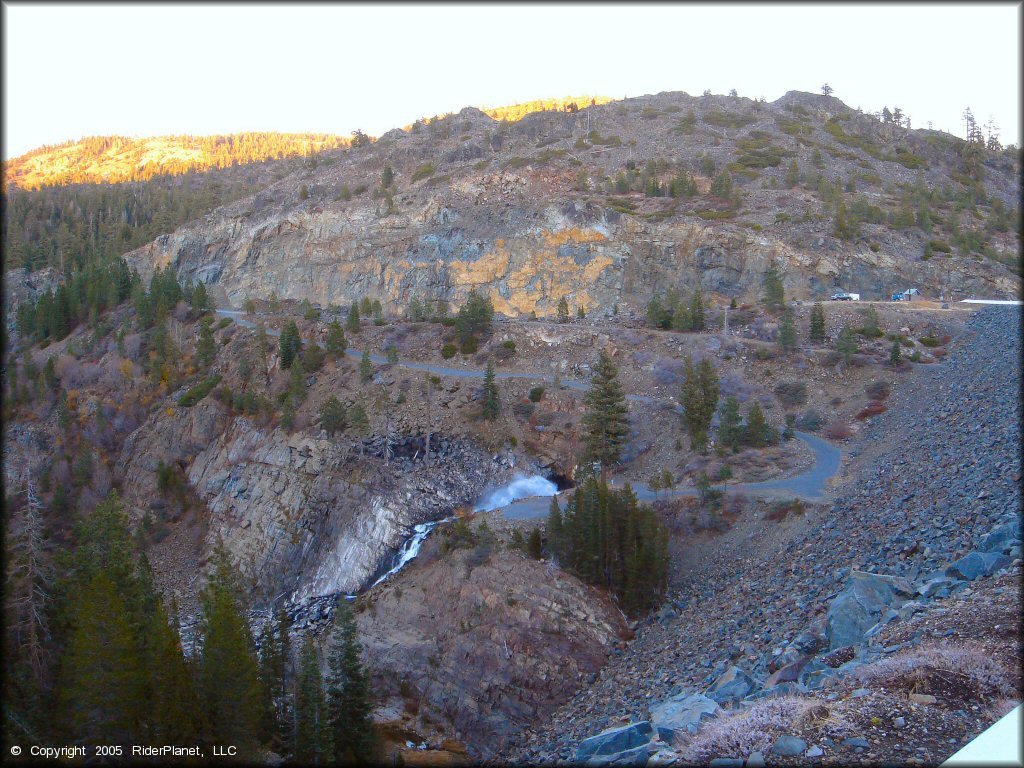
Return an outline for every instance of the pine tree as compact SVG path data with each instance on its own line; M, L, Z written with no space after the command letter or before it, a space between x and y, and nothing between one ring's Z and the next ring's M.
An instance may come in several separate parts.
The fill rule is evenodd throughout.
M695 289L690 303L689 322L690 330L699 332L705 330L705 323L703 299L701 290L699 284Z
M733 188L731 175L727 170L723 170L713 181L709 192L714 196L726 200L731 199Z
M546 525L546 530L549 550L552 556L559 559L562 557L564 551L563 546L563 531L562 516L557 497L552 495Z
M370 427L368 415L364 406L361 402L357 401L351 408L348 413L348 418L351 430L354 435L361 439L367 435ZM361 441L360 444L360 453L363 454L363 446Z
M826 330L823 306L819 303L815 303L812 307L810 314L810 320L809 341L813 344L819 344L824 343Z
M324 688L319 656L310 637L306 634L299 654L298 673L295 688L295 736L294 761L301 765L322 765L332 762L333 754L332 731L326 694Z
M297 326L294 321L289 321L281 332L279 339L279 348L281 364L281 369L287 369L291 367L293 362L301 352L302 344Z
M764 416L762 409L757 401L753 400L748 408L747 423L745 429L744 442L755 448L760 448L766 446L770 442L771 434L771 430Z
M116 584L106 572L98 570L76 594L70 618L70 631L61 663L61 678L57 689L64 737L76 742L115 745L127 745L144 739L141 724L145 702L144 676L136 637L132 631L125 602Z
M902 360L902 354L900 341L897 339L893 341L890 351L889 362L890 365L895 366L899 365Z
M531 531L527 539L527 553L533 560L539 560L542 555L542 539L540 529L535 527Z
M394 174L392 167L390 165L386 165L383 170L382 175L382 187L386 189L390 188L393 182Z
M357 302L353 301L350 307L346 322L346 329L351 333L358 333L360 330L360 312Z
M778 333L778 342L779 346L785 353L789 353L796 348L796 330L792 312L791 310L785 309L780 318Z
M772 263L765 274L764 281L764 293L763 302L769 309L778 310L784 306L784 290L782 278L775 264Z
M500 404L494 369L492 361L488 358L483 385L482 406L481 415L484 420L494 420L498 415L500 411Z
M599 359L594 367L589 389L584 396L585 413L582 419L588 458L593 461L600 461L604 473L605 468L618 460L629 433L628 408L621 384L617 378L618 370L606 350L602 350Z
M570 314L568 301L566 296L562 296L558 301L557 310L557 321L560 323L568 323L570 319Z
M684 368L684 380L681 391L681 401L683 408L683 418L690 436L693 449L702 452L707 448L707 433L717 406L719 389L718 377L710 360L702 359L695 369L691 357L687 355Z
M260 735L261 741L278 753L294 751L293 704L294 695L288 684L288 669L290 657L290 643L288 629L291 623L283 607L278 612L275 621L266 623L261 634L259 658L259 672L262 700L261 709L262 713Z
M857 351L857 345L853 329L849 326L844 326L840 331L836 341L836 349L843 358L844 362L849 362L852 357Z
M146 736L150 744L182 744L194 742L201 732L198 702L190 670L184 657L177 628L171 622L161 601L157 601L152 612L146 639L145 668L148 674L147 709L148 728Z
M737 452L743 435L742 420L739 410L739 401L733 396L729 396L723 405L720 415L718 434L718 441L722 448L730 448L733 452Z
M199 678L201 695L208 723L210 739L219 744L236 745L240 757L254 757L257 749L261 710L261 691L253 640L238 598L238 577L222 546L218 545L214 554L214 571L201 596L203 614L201 624L202 650L199 662Z
M369 317L373 311L373 305L371 300L365 295L360 302L359 311L360 315L364 317Z
M328 657L328 683L327 694L334 760L341 763L370 760L375 752L377 740L371 717L371 696L368 679L360 658L361 650L354 618L346 601L342 598L337 607L334 626L331 633Z
M195 285L191 295L191 305L194 312L198 315L202 315L211 308L206 288L204 283L201 281Z
M373 366L367 350L364 349L358 368L361 382L365 383L371 380L373 376Z
M338 359L343 356L347 347L347 342L344 331L338 321L334 320L328 325L325 342L326 350L329 356L333 359Z
M208 316L204 316L200 322L200 326L199 335L196 348L196 355L199 362L203 367L208 367L213 361L216 355L216 347L212 330L212 322Z
M321 405L320 416L321 428L325 430L328 434L332 436L339 431L343 430L345 426L345 410L343 405L336 397L332 395Z

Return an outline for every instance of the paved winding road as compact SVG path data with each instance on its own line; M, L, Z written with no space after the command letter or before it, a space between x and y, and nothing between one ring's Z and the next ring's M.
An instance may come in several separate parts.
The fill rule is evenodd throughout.
M786 478L759 482L730 484L726 490L745 494L793 498L816 501L823 497L827 482L839 470L841 455L839 448L813 435L797 431L794 435L812 450L815 460L813 467L805 472ZM514 502L503 509L505 516L515 519L531 519L546 515L550 504L549 497L533 497ZM409 369L433 373L440 376L481 379L485 375L483 370L454 368L425 363L399 360L395 365ZM545 381L555 381L552 374L521 372L496 372L496 379L527 379ZM255 328L256 324L246 318L244 311L216 310L218 315L230 318L244 327ZM654 500L656 494L644 483L636 483L631 486L640 501ZM659 496L697 496L697 490L692 487L680 487L670 491L661 491ZM580 391L585 391L589 388L586 382L561 380L561 386ZM628 400L654 404L663 400L643 395L626 395ZM387 364L387 358L381 355L369 354L370 359L377 364ZM362 358L362 352L347 348L346 355L358 359ZM267 335L279 336L279 331L267 328ZM681 407L675 404L673 410L680 411Z

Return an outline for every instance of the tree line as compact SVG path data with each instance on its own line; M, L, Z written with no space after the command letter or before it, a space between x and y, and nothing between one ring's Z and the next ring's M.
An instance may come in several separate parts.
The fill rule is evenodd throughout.
M291 652L287 618L283 613L256 641L248 621L239 576L222 545L215 548L209 580L201 595L201 615L192 655L183 653L175 601L166 602L156 586L145 554L135 557L131 532L117 496L113 492L76 526L73 547L58 554L52 567L45 567L36 550L34 568L24 567L33 550L24 545L24 535L9 543L17 574L6 604L9 623L5 638L5 734L8 742L118 745L129 751L132 744L201 744L208 755L213 745L235 745L240 759L256 760L271 750L299 764L372 760L377 739L370 719L371 693L352 613L342 600L327 646L325 664L315 643L307 636L296 653ZM31 605L17 598L26 594L37 596Z

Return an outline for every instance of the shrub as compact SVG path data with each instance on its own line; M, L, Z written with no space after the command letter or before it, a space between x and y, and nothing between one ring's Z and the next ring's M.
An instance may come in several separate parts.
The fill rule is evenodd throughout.
M418 167L413 173L411 177L411 181L415 182L422 179L427 178L436 172L436 168L432 162L428 162Z
M805 383L796 381L784 382L777 385L774 390L776 396L781 403L788 407L795 407L803 405L807 402L807 388Z
M794 423L795 428L802 431L815 432L821 428L823 421L822 417L815 410L811 409L798 416Z
M929 348L933 348L941 346L941 341L933 335L928 335L930 336L920 337L918 340L922 345Z
M960 681L968 681L976 690L969 700L975 700L992 696L1016 696L1016 688L1012 674L985 649L978 645L966 643L954 645L946 644L923 645L858 668L851 673L856 680L865 683L884 683L888 686L901 685L909 689L926 690L930 679L934 677L944 680L953 675Z
M542 399L545 389L543 386L536 386L531 388L529 392L528 397L531 402L536 403Z
M441 351L442 358L447 360L453 358L457 351L457 346L450 342L444 344Z
M468 355L476 353L479 347L479 342L475 336L469 336L463 340L460 346L460 350L463 355Z
M885 399L889 396L890 392L889 383L882 381L876 381L869 384L864 388L869 398L875 401L881 401Z
M532 414L535 407L534 403L528 400L520 400L513 403L512 410L515 415L523 418L527 418Z
M831 439L839 440L849 438L852 432L849 426L845 421L837 419L829 423L825 429L825 435Z
M856 414L855 418L862 420L878 415L886 411L887 407L883 404L878 402L872 402Z
M178 404L183 407L192 407L208 395L217 385L221 380L221 375L217 374L209 377L191 388L179 398Z

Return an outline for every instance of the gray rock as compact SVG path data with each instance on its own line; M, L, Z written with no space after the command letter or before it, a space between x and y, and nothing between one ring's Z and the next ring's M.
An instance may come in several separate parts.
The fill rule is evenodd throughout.
M641 721L624 726L607 730L583 740L578 746L576 752L576 762L586 761L593 757L602 757L615 755L644 746L650 742L654 734L654 729L649 721Z
M735 666L731 666L720 676L706 693L706 696L718 702L732 701L741 699L753 690L755 684L753 679L746 672Z
M957 578L972 581L983 576L989 576L1004 567L1010 564L1011 560L999 552L983 552L973 551L946 568L946 575Z
M842 741L842 745L855 748L867 748L870 746L868 740L863 737L850 737L852 738L847 738Z
M802 755L807 748L806 742L798 737L789 734L779 737L771 749L771 754L779 756L791 756Z
M743 768L744 762L742 758L733 758L721 757L712 759L708 764L710 768Z
M677 732L685 731L690 734L696 733L705 720L715 717L721 711L717 701L701 694L687 694L683 692L651 707L651 721L664 741L672 744Z
M983 552L1001 552L1006 553L1015 543L1019 543L1020 539L1020 528L1018 524L1011 522L998 527L982 538L979 549Z
M646 744L605 756L595 756L583 763L591 768L601 768L605 766L634 767L639 768L646 765L650 756L648 746Z
M878 620L886 608L905 602L904 597L910 598L915 592L907 579L857 571L852 571L845 587L831 603L826 618L826 633L830 650L862 643L865 634Z
M819 746L816 745L809 748L805 753L805 757L810 758L817 758L822 757L824 753L823 749Z
M764 768L765 764L765 759L763 755L759 750L751 753L746 762L746 768Z

